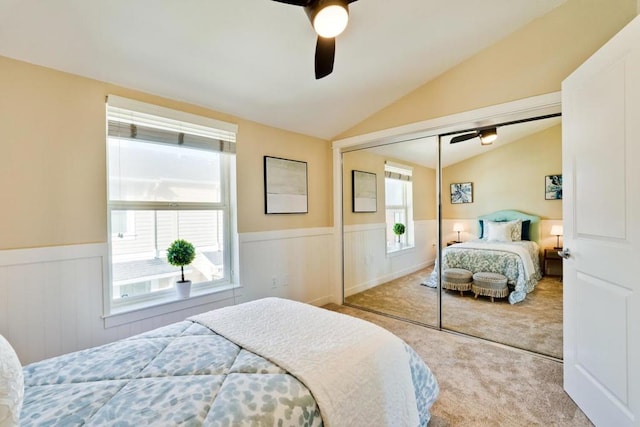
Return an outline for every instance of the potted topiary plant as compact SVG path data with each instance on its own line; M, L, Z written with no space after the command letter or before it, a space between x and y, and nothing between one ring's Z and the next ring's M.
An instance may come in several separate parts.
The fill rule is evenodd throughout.
M393 231L395 235L396 233L397 238L397 242L400 243L401 235L405 233L406 229L405 225L401 223L395 223L393 226Z
M184 278L184 266L188 265L195 259L195 249L193 245L187 241L182 239L176 239L167 250L167 259L170 264L181 268L181 280L176 282L176 286L177 292L180 298L189 298L191 287L191 281Z

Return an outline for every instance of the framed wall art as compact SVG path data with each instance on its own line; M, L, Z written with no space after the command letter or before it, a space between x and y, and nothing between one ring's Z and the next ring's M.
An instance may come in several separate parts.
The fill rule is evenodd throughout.
M450 185L451 201L452 204L469 203L473 203L473 185L470 181L465 183L453 183Z
M302 161L291 160L267 156L264 156L264 180L265 214L285 214L308 213L308 190L307 163Z
M545 200L555 200L562 199L562 177L561 173L556 175L549 175L545 176Z
M377 212L377 182L375 173L353 170L352 173L352 210L354 213L365 212Z

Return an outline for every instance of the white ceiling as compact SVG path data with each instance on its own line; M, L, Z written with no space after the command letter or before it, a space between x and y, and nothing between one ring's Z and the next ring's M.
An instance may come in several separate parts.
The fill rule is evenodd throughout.
M566 0L360 0L350 5L350 26L338 37L334 73L321 80L315 81L313 67L315 35L302 8L266 0L0 0L0 55L10 57L178 100L184 101L272 126L323 138L330 139L455 65L561 4Z

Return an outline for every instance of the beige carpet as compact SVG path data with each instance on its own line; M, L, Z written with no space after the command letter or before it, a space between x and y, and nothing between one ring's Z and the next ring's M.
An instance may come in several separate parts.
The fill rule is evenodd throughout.
M484 341L436 330L350 307L331 304L324 307L373 322L393 332L414 348L427 363L439 382L440 396L432 408L430 427L457 426L592 426L590 422L562 389L562 363L521 351Z
M466 292L463 297L457 292L444 291L442 302L442 326L445 328L562 359L562 282L556 277L545 277L537 285L534 291L522 302L512 305L505 299L496 299L492 304L487 296L474 299L472 292ZM347 297L345 303L359 307L429 325L437 326L437 290L419 284L431 274L432 267L414 273Z

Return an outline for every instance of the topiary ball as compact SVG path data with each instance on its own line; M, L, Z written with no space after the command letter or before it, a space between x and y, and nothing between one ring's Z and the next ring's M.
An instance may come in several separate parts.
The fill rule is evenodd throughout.
M195 249L193 245L187 241L182 239L176 239L170 246L167 250L167 258L168 262L172 265L181 267L190 264L194 260L196 253Z

